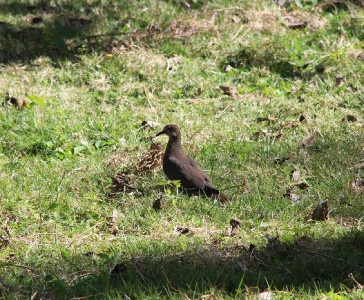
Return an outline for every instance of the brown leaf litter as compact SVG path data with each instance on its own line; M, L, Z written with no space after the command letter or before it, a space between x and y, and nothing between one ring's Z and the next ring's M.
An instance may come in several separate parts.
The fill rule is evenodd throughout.
M313 212L306 216L306 221L312 220L319 221L326 221L328 218L328 199L326 199L326 200L317 205Z
M149 151L142 153L139 157L136 167L136 173L150 173L154 171L161 166L164 153L164 151L159 143L156 143L152 142L150 146L150 147Z
M131 186L133 180L133 176L131 173L127 172L120 172L114 177L112 177L112 184L110 188L109 198L110 197L112 197L121 192L126 193L138 192L139 191L135 188Z
M364 180L362 180L360 179L358 174L357 174L354 180L351 184L351 187L354 193L357 195L361 194L364 190Z
M114 210L111 216L107 218L107 229L110 234L112 234L116 236L119 231L120 231L116 223L116 220L118 216L118 214L117 210Z
M27 102L25 100L11 96L10 97L9 93L6 93L4 101L5 104L11 105L15 107L20 110L22 110L25 106L26 108Z
M291 202L295 203L299 201L300 197L300 196L294 193L292 189L288 188L288 190L287 188L285 194L283 194L283 198L284 197L288 198Z
M227 86L221 86L223 85L219 86L219 87L223 94L228 96L234 99L238 99L239 97L239 95L233 87Z
M154 201L152 206L155 211L158 211L162 209L162 205L161 201L163 196L162 194L158 199Z
M232 237L236 236L239 231L240 226L240 222L234 219L231 219L230 222L231 228L228 228L227 232L228 236Z

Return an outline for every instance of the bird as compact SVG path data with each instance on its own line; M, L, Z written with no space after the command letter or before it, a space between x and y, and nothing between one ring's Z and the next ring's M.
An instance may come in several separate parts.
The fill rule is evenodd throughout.
M180 180L181 187L190 195L200 195L209 197L213 199L218 199L222 204L231 199L222 193L213 185L208 177L195 160L184 152L181 142L181 132L179 126L175 124L169 124L164 127L162 131L156 134L156 137L162 135L167 135L169 138L168 143L163 158L163 170L166 178L171 181Z

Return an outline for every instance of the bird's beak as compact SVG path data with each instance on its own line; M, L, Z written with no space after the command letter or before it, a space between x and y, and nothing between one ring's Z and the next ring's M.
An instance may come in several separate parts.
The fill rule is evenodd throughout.
M162 131L156 134L155 137L165 134L165 132L163 129Z

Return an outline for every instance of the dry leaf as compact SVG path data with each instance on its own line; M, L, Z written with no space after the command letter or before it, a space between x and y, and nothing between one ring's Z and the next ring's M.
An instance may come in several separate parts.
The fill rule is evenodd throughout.
M248 190L247 182L244 178L242 185L241 184L242 190L244 192Z
M187 228L178 227L175 229L175 233L180 235L189 233L189 229Z
M278 241L279 243L279 236L273 237L269 234L266 234L265 237L267 238L268 242L269 245L271 246L277 243Z
M302 113L299 118L299 122L303 123L301 122L305 121L308 122L309 119L307 115L303 113Z
M270 124L272 123L276 120L274 118L270 117L258 117L255 121L256 123L260 123L264 121L268 121L268 125L272 125Z
M315 68L316 72L320 74L324 73L325 69L325 66L321 64L317 65Z
M207 295L203 295L198 299L201 300L207 300L216 299L215 295L213 294L205 294Z
M249 258L255 261L257 260L255 256L255 252L254 254L256 247L254 244L250 244L248 251L247 251L249 255Z
M358 290L362 290L363 288L363 286L357 281L352 273L349 273L348 277L352 279L356 284L356 285L355 289Z
M301 146L303 147L307 147L311 146L316 143L316 139L314 135L312 135L306 138L301 142Z
M306 189L310 186L306 183L303 182L299 183L293 185L295 186L302 190Z
M277 164L282 164L286 161L290 159L289 155L288 157L281 157L283 158L278 157L274 158L274 162Z
M116 264L114 268L109 272L109 276L112 277L116 277L121 275L126 272L127 268L127 266L123 263L118 263L120 264Z
M296 182L300 180L300 171L297 169L296 169L291 172L291 176L290 176L292 181Z
M225 71L227 73L231 72L230 71L234 69L234 68L229 65L225 68L224 72Z
M226 95L235 99L238 98L238 94L233 87L225 86L219 86L220 90L222 91L224 95Z
M110 197L112 197L121 192L128 193L133 192L138 190L130 186L131 182L131 178L129 177L132 175L128 172L120 172L115 175L117 176L112 178L112 184L110 188L109 198Z
M96 258L96 253L92 251L89 251L84 254L86 257L95 258Z
M107 221L108 232L116 236L119 231L119 229L116 223L116 220L118 216L118 214L117 210L114 210L112 214L113 215L107 218L108 223Z
M362 193L364 189L364 180L360 180L359 175L356 175L355 179L354 180L351 184L351 186L353 190L354 193L358 195Z
M25 101L21 99L10 96L9 93L6 93L5 101L9 102L7 103L14 106L18 109L23 109L26 105L26 101Z
M161 201L163 196L162 195L156 200L155 200L152 206L155 211L157 211L161 210L162 206L161 205Z
M169 70L176 69L178 65L183 63L183 57L181 56L174 56L174 57L167 59L167 70Z
M147 128L147 127L152 129L156 128L160 126L160 123L153 121L149 121L143 120L145 121L142 121L141 125L143 128Z
M35 17L30 18L30 22L32 25L37 24L43 21L43 18L38 16L33 16Z
M312 220L323 221L327 220L328 219L327 214L328 216L328 201L326 198L326 200L322 202L318 205L317 206L312 213L312 217L311 215Z
M285 194L283 194L283 197L285 197L289 199L290 200L292 201L290 202L294 202L294 203L298 201L300 197L298 196L300 195L295 194L292 189L287 189Z
M339 76L336 76L335 79L336 86L340 87L344 85L343 77Z
M197 87L197 90L194 96L197 97L199 97L203 92L203 88L199 87L198 89Z
M284 24L288 27L292 29L301 29L306 28L308 24L307 21L301 21L303 20L297 21L296 21L290 16L287 16L283 17Z
M155 170L160 167L162 162L162 158L164 154L164 152L160 144L158 143L153 143L152 141L149 151L145 152L140 155L139 160L136 166L136 169L137 173L149 173Z
M364 161L361 161L361 162L357 164L350 168L351 169L360 169L364 168Z
M231 21L235 23L239 23L241 20L242 19L237 16L235 14L233 17L232 15Z
M235 235L238 233L240 225L240 222L234 219L231 219L230 222L231 227L228 231L228 235L231 237L237 236Z
M270 300L274 298L274 294L271 292L267 291L265 292L259 293L258 298L260 300Z
M342 118L342 122L348 121L349 122L356 122L358 120L356 116L352 115L348 115L344 118Z

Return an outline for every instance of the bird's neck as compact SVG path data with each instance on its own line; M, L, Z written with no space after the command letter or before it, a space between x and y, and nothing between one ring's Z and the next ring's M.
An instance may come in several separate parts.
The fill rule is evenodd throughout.
M178 137L170 137L166 148L166 153L172 153L177 151L181 151L182 149L181 142L181 138L177 136Z

